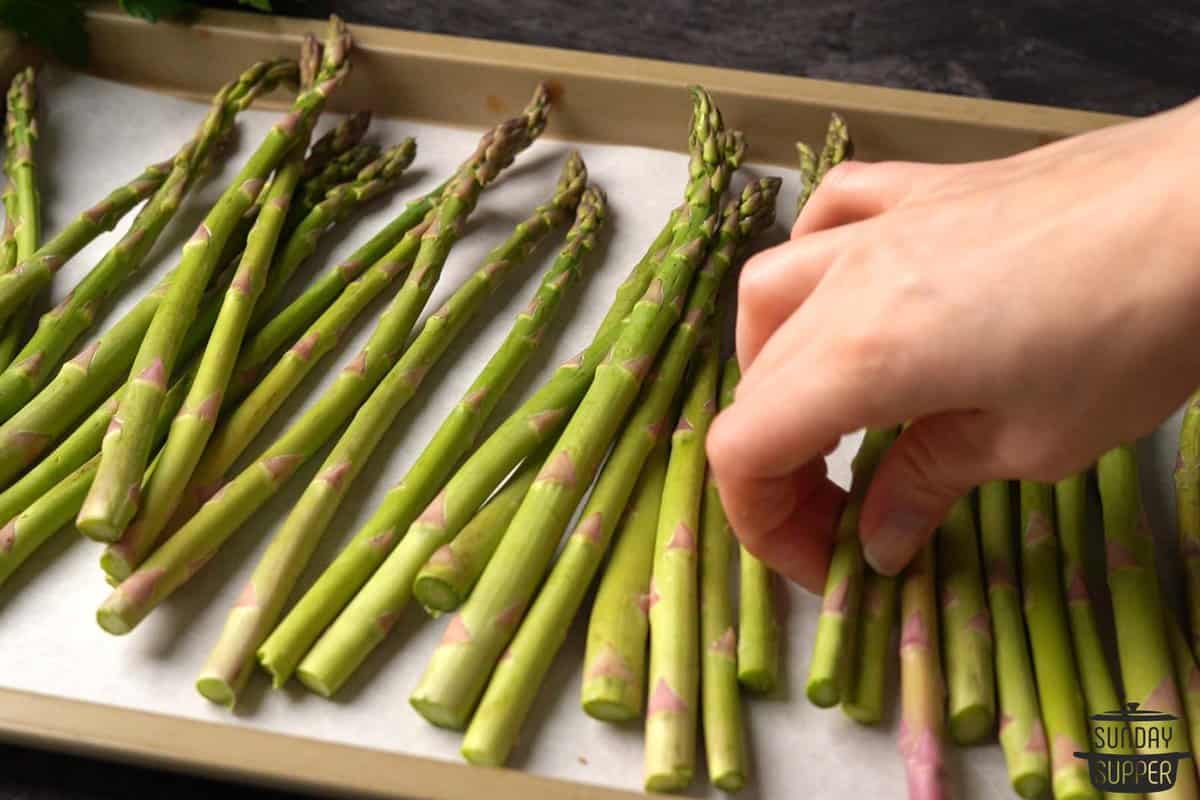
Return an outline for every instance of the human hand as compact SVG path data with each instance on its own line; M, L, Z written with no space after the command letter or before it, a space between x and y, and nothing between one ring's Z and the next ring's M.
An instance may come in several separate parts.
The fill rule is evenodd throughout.
M736 347L744 375L734 403L716 418L708 438L708 454L730 521L747 549L814 592L822 588L841 492L825 478L824 456L847 432L913 421L882 459L864 503L859 527L867 560L883 574L898 573L927 540L954 500L985 480L1017 477L1051 482L1084 468L1111 446L1146 434L1171 413L1200 382L1200 238L1198 204L1200 105L1193 103L1167 113L1080 136L1011 157L973 164L845 163L829 173L796 223L791 241L754 257L741 272Z

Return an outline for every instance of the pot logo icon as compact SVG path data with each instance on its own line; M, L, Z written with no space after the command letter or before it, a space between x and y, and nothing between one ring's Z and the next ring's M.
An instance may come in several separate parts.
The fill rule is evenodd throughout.
M1091 783L1098 789L1110 793L1151 794L1170 790L1176 784L1180 760L1191 758L1190 752L1178 749L1182 737L1178 735L1180 719L1172 714L1139 708L1137 703L1128 703L1125 708L1094 715L1090 719L1091 752L1075 752L1076 757L1088 761Z

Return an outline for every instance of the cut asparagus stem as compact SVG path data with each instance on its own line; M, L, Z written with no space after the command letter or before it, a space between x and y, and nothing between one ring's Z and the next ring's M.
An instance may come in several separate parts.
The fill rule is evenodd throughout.
M1188 615L1192 635L1191 644L1194 653L1200 653L1200 391L1188 400L1183 416L1180 433L1178 455L1174 473L1176 492L1177 523L1180 549L1183 558Z
M655 537L667 469L669 438L664 437L649 458L618 528L612 556L603 574L589 620L581 696L582 707L591 717L612 722L625 722L641 717L645 695L647 646L649 631L648 615Z
M774 575L765 564L741 546L739 553L740 565L739 602L739 639L738 662L739 682L753 691L763 694L773 692L779 682L780 668L780 625L774 597L775 592Z
M270 91L282 82L295 80L296 64L292 60L257 63L218 92L207 115L193 138L176 154L166 180L138 215L128 232L74 288L66 300L43 316L34 335L15 358L15 363L0 375L0 420L7 420L36 393L56 371L69 349L93 323L108 299L140 269L147 255L177 211L184 197L211 156L214 146L232 130L235 115L248 106L259 95Z
M491 499L484 505L451 542L437 549L421 569L413 583L413 595L429 613L435 615L456 610L471 592L499 543L500 539L545 461L545 452L539 452L530 457Z
M460 402L444 427L433 438L423 453L375 515L388 513L388 505L409 492L416 492L415 502L400 501L403 508L419 508L434 496L449 472L468 447L494 405L514 379L541 334L530 335L533 329L543 330L552 317L562 291L580 275L584 256L592 249L605 212L605 202L600 191L590 188L583 198L569 244L546 275L530 307L532 313L519 317L490 364ZM327 696L338 689L389 631L379 620L395 620L407 605L415 577L424 560L400 551L385 557L387 548L356 536L334 562L327 575L348 575L353 584L363 586L299 664L298 675L309 688ZM556 217L569 209L563 206L555 213ZM568 166L567 175L581 172ZM371 576L363 585L362 575Z
M12 230L16 245L17 262L24 261L36 253L41 237L41 204L38 190L34 147L38 138L36 115L37 103L34 68L28 67L13 78L7 97L7 156L5 168L10 185L14 187L12 204L6 206L6 213L12 217ZM23 342L36 299L32 298L6 322L0 335L0 369L8 369Z
M1022 534L1021 575L1027 624L1045 733L1048 740L1054 798L1069 800L1076 798L1099 798L1099 793L1090 783L1087 762L1076 758L1074 753L1085 751L1089 742L1085 706L1072 647L1067 613L1061 590L1057 537L1054 526L1052 488L1048 485L1023 480L1020 485Z
M980 529L992 623L995 633L995 668L1000 716L999 738L1005 757L1010 781L1015 793L1028 800L1044 797L1050 792L1050 760L1022 611L1020 590L1017 581L1017 562L1013 542L1014 531L1009 484L1005 480L983 483L979 490Z
M700 565L700 599L702 659L701 672L701 707L707 768L711 782L723 791L736 792L744 787L748 769L743 716L737 672L731 567L735 541L713 475L709 472L702 509ZM723 409L731 404L740 375L736 358L730 358L725 365L722 377L720 405Z
M1103 514L1109 589L1112 600L1120 668L1126 700L1147 709L1175 715L1180 720L1169 723L1172 736L1170 746L1137 748L1139 754L1191 750L1180 692L1176 682L1155 563L1153 539L1142 505L1135 453L1132 446L1125 445L1101 455L1097 468ZM1181 769L1174 788L1158 793L1157 797L1172 798L1197 797L1196 770Z
M985 595L974 504L968 494L955 503L940 526L936 540L939 586L941 594L943 659L947 676L948 696L948 727L951 738L961 745L977 744L992 735L996 721L993 633Z
M593 382L557 442L542 473L536 479L508 529L518 535L505 536L472 595L450 622L449 637L436 649L411 701L418 712L437 725L462 728L483 689L485 682L550 561L565 528L633 401L664 339L678 317L689 286L715 228L720 199L732 169L726 158L726 141L719 112L703 89L693 89L694 106L687 212L681 213L671 255L664 260L649 288L633 309L608 359L598 367Z
M435 210L433 222L426 231L413 269L375 328L365 348L343 369L332 387L324 393L261 456L210 499L197 514L118 587L98 611L98 623L113 634L127 633L151 610L192 575L269 497L346 422L390 370L396 353L401 351L420 311L432 291L451 248L482 189L544 129L549 99L541 86L526 114L499 126L484 137L474 159L456 176Z
M846 682L855 665L846 658L855 635L854 624L859 612L864 564L858 533L859 513L877 464L896 436L896 428L867 430L852 465L852 478L849 496L841 514L824 590L824 597L816 631L806 690L809 701L820 707L831 707L841 702Z
M869 568L865 569L860 618L857 625L856 640L849 653L851 666L842 698L842 708L849 717L863 724L876 724L884 719L887 678L895 652L891 645L896 613L898 582L894 577L880 575Z
M100 468L76 523L92 539L116 541L140 506L139 488L148 459L154 423L175 367L182 337L194 318L197 300L215 267L221 251L238 220L255 201L267 176L306 132L328 97L348 74L350 40L340 19L333 17L321 66L313 85L299 93L289 114L277 122L186 244L173 280L147 331L131 369L129 384L102 444Z
M380 441L380 432L386 430L420 385L418 377L430 369L505 277L523 264L536 246L557 226L567 221L578 204L583 208L583 224L589 229L597 223L603 202L599 193L591 189L581 205L587 175L582 162L575 153L567 163L553 198L517 227L512 236L486 258L483 266L423 327L421 333L362 406L275 537L244 593L246 600L233 611L197 685L200 692L213 701L231 705L253 667L256 650L277 620L283 604L348 490ZM557 262L545 276L542 289L555 294L579 274L580 259L567 263Z
M95 342L82 349L34 399L0 427L0 485L6 484L19 472L39 457L43 450L89 410L102 403L128 373L141 341L152 320L172 278L171 274ZM320 314L316 302L327 302L329 278L326 274L313 287L274 319L269 327L247 344L246 351L239 356L237 381L229 394L229 398L240 398L253 381L254 370L247 365L263 363L283 345L291 342L309 321L305 314ZM207 338L219 310L220 295L205 299L185 339L181 354L191 355ZM300 264L294 259L289 265L282 262L273 268L267 292ZM394 226L389 226L358 252L369 250ZM232 279L232 268L213 283L221 285ZM346 272L345 261L333 270ZM89 458L88 453L76 466Z
M901 718L898 745L907 770L908 800L940 800L950 796L944 760L945 689L939 656L937 612L933 548L931 543L922 549L900 580L900 601L902 628L900 655Z
M1095 609L1087 582L1085 552L1086 543L1091 533L1087 524L1087 473L1080 473L1055 484L1055 496L1062 560L1061 584L1066 598L1072 640L1088 717L1123 708L1102 642ZM1104 729L1119 736L1118 742L1129 742L1128 725L1122 721L1105 721ZM1133 755L1133 748L1123 745L1105 748L1105 753Z
M648 792L681 791L690 784L695 765L700 644L698 627L697 540L706 467L704 443L714 412L720 368L715 346L706 347L698 356L697 373L687 395L671 445L671 452L657 527L652 579L654 587L649 609L650 643L645 739L644 785Z

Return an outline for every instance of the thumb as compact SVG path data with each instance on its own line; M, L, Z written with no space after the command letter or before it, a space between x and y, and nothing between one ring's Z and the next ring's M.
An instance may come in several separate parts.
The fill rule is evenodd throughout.
M876 571L889 576L899 573L927 542L954 502L984 481L998 477L996 450L999 426L995 418L981 412L949 412L919 419L905 429L881 459L865 498L860 521L860 534L866 559Z

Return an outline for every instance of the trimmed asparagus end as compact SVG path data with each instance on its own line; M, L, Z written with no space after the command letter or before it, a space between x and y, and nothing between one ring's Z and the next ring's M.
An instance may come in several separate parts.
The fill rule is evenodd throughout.
M752 691L762 694L768 694L774 692L776 688L776 676L771 669L762 667L752 668L739 669L738 679L741 684Z
M113 635L119 636L128 634L133 628L117 611L105 608L100 608L97 612L96 618L99 625L106 632Z
M327 682L318 674L303 667L298 667L295 673L298 680L307 688L311 691L327 699L331 697L336 690L336 687Z
M830 708L838 704L840 699L840 691L836 680L829 678L811 680L806 687L806 695L811 703L821 708ZM762 673L758 673L757 678L760 682L770 683L769 678ZM763 688L754 687L756 691L770 691L773 687ZM739 676L739 680L743 683L747 683L745 676Z
M969 745L978 744L990 739L994 729L994 716L989 708L981 703L958 710L949 717L949 731L954 742L960 745Z
M744 788L746 781L745 774L739 770L731 770L715 775L711 776L711 782L719 789L723 791L732 793L740 791Z
M1029 774L1014 776L1012 780L1013 789L1018 795L1026 800L1039 800L1050 795L1051 785L1045 775L1035 772Z
M109 584L115 586L132 574L134 566L121 554L111 548L107 548L101 555L100 564L106 575L106 579Z
M85 517L81 515L77 522L77 529L88 538L102 543L114 543L119 541L124 531L124 527L115 525L111 520L98 515Z
M211 677L200 677L196 682L196 689L202 696L214 703L227 708L233 708L236 698L236 691L223 678Z
M859 704L843 701L842 708L845 714L858 723L866 725L872 725L880 723L883 718L882 708L872 705Z
M692 769L685 767L679 767L670 771L653 773L646 776L644 788L649 792L680 792L686 790L692 782Z
M435 726L452 730L462 731L466 729L469 720L467 715L456 715L453 710L440 703L414 696L410 698L410 703L413 707L422 717Z
M496 756L501 755L491 750L480 747L472 747L465 745L460 749L460 753L467 762L473 765L491 767L502 767L504 764L504 759Z
M613 682L613 684L595 688L590 693L608 695L605 697L585 700L582 704L583 711L594 719L611 723L621 723L630 722L640 717L640 707L631 706L627 699L623 697L627 692L625 682Z
M432 616L457 610L466 598L459 594L451 584L438 577L430 575L422 575L417 578L413 585L413 595L427 612Z

